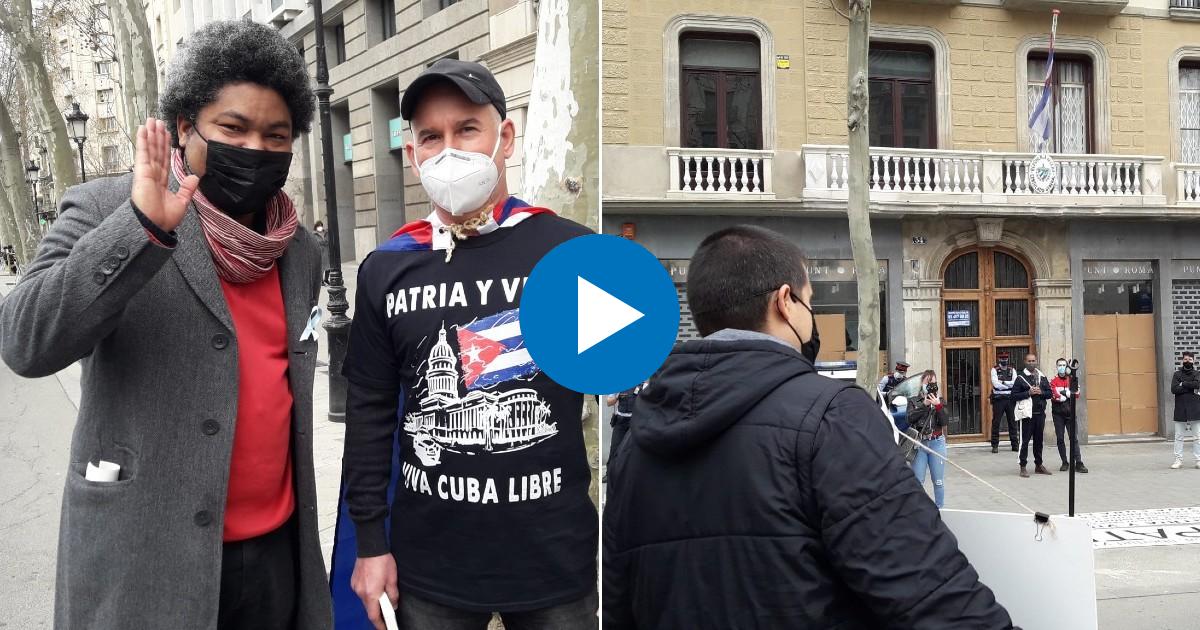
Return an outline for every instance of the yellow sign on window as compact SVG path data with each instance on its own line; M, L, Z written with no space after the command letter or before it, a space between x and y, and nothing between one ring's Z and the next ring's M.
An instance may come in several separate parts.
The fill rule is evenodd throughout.
M784 70L790 69L790 55L777 55L776 64L777 69Z

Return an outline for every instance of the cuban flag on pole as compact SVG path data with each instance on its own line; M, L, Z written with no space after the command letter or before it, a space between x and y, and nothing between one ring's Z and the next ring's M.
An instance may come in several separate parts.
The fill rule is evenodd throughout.
M1038 102L1030 115L1029 126L1036 143L1036 152L1041 152L1050 138L1053 120L1053 110L1049 104L1053 94L1052 85L1054 62L1054 46L1058 19L1060 12L1057 8L1052 13L1052 25L1050 42L1045 74L1041 95Z
M525 346L520 326L518 309L511 309L460 327L457 332L464 383L469 390L482 389L513 379L535 375L538 369Z

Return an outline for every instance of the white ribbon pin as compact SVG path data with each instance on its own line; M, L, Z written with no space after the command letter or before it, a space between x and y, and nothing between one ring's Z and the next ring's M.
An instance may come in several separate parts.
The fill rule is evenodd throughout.
M314 306L308 318L308 322L305 329L300 337L300 341L306 341L310 339L314 342L318 340L319 325L322 318L322 309L318 306Z

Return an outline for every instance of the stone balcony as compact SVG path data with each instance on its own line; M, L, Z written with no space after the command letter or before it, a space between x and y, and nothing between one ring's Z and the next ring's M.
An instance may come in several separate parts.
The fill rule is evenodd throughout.
M1117 15L1128 6L1130 0L1001 0L1002 6L1009 9L1029 11L1044 11L1048 13L1053 9L1061 9L1064 14L1085 14Z
M1161 217L1200 215L1200 164L1168 164L1163 157L1130 155L1052 155L1058 172L1056 187L1041 195L1030 185L1029 166L1035 156L1030 153L872 148L869 184L872 213L905 215L940 214L966 216L1007 215L1018 210L1061 216ZM603 157L604 201L612 206L650 213L788 214L795 212L842 213L848 198L848 148L843 145L803 145L800 150L750 151L643 146L605 145Z
M1120 155L1053 155L1058 171L1057 186L1047 194L1037 194L1030 185L1029 167L1034 155L1026 153L979 152L872 148L868 183L873 203L926 203L955 206L1118 207L1164 207L1167 202L1163 190L1163 158ZM848 149L843 146L807 145L802 148L805 175L804 200L846 200L848 184Z

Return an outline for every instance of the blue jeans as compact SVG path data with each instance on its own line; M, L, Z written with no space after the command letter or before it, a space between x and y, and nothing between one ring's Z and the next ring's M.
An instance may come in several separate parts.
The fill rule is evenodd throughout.
M934 485L934 497L935 503L940 510L944 505L944 487L945 463L943 459L934 456L922 449L918 449L916 456L911 465L919 483L924 484L926 471L928 469ZM947 452L946 439L944 435L922 442L923 445L944 457Z

